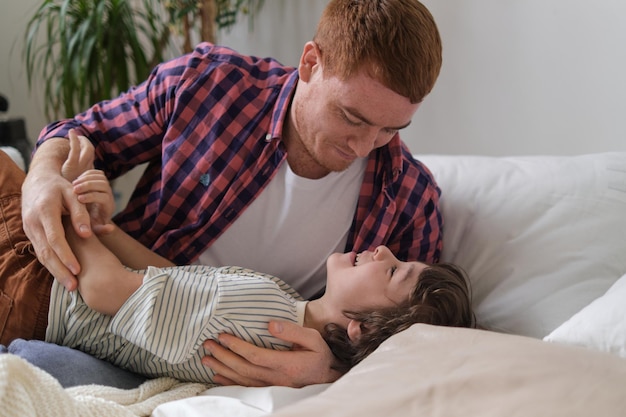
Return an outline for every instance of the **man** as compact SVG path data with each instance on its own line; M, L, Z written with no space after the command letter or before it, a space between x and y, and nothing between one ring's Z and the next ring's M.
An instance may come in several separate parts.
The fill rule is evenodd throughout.
M428 10L416 0L334 0L326 7L313 40L306 43L297 69L284 66L273 60L242 56L226 48L201 43L193 53L158 66L146 82L111 101L100 103L75 118L54 123L43 130L23 189L23 226L42 264L69 290L76 288L80 267L64 238L61 215L69 213L76 232L85 238L93 232L85 206L73 196L71 184L62 178L59 170L68 153L67 135L71 128L88 138L94 147L96 166L113 179L136 165L148 163L128 206L114 219L119 227L151 249L178 264L240 265L281 277L308 299L324 290L324 261L331 252L362 251L386 244L400 259L437 262L441 251L441 214L438 206L439 190L429 171L412 157L397 132L408 125L421 102L433 87L441 65L441 44L437 28ZM318 332L284 323L270 323L272 334L302 348L287 352L264 351L226 334L204 344L209 354L203 362L217 372L216 381L224 384L297 386L335 380L339 375L331 369L333 357ZM14 297L13 310L25 303ZM41 333L24 336L41 339ZM51 283L46 280L41 285L49 288Z

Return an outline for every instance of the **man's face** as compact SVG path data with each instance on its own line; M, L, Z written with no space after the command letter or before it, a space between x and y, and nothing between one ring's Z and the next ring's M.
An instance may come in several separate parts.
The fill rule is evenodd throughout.
M365 157L374 149L386 145L397 134L398 130L407 127L420 104L410 102L408 98L401 96L367 75L364 71L346 80L333 76L324 78L315 44L309 50L305 49L302 62L299 68L301 78L298 85L292 109L292 118L300 144L316 164L328 171L341 171L347 168L355 159ZM307 52L310 58L307 62Z

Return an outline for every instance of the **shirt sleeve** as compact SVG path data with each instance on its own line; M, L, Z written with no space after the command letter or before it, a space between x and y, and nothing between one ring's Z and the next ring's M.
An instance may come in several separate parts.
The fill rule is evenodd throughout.
M69 129L75 129L79 135L85 135L95 147L95 167L106 172L108 178L116 178L134 167L143 163L158 161L161 156L165 128L169 125L178 99L177 92L185 81L192 83L196 76L195 68L189 67L195 55L188 54L157 65L146 80L115 97L98 103L74 117L54 122L45 127L41 132L36 147L52 137L68 137Z

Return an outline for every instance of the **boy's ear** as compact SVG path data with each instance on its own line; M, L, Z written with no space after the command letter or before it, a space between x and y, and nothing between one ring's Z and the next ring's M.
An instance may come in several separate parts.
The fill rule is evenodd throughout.
M347 331L348 338L354 343L358 342L360 339L362 335L362 330L361 328L362 322L352 319L351 319L348 324L346 329Z

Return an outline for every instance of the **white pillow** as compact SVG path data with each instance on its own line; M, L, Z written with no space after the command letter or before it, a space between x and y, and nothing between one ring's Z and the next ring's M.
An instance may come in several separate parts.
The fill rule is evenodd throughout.
M626 151L575 156L554 156L498 157L425 155L416 157L431 169L442 190L442 206L445 224L443 260L457 263L467 270L472 282L476 312L479 320L493 330L542 338L604 293L626 270Z
M626 358L626 275L624 275L603 295L584 308L544 338L545 341L577 345L619 355Z
M396 417L419 416L472 417L528 416L539 417L568 417L581 416L624 417L626 408L624 385L626 378L626 361L621 358L578 347L546 343L534 338L463 328L440 327L418 324L386 340L378 349L320 394L279 410L271 417L352 417L373 416Z

